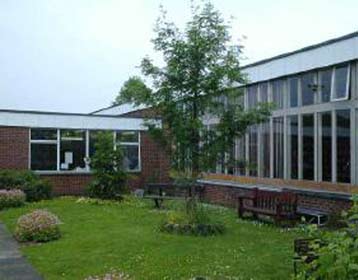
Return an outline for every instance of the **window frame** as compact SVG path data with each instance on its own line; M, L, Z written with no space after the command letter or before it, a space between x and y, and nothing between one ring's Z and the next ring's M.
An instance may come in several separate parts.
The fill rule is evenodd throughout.
M137 146L138 148L138 167L137 169L125 170L128 172L132 172L134 173L141 172L141 135L140 131L132 131L138 134L138 138L137 142L117 142L117 133L121 132L122 131L128 132L128 130L118 130L113 132L114 134L114 146L116 149L117 145L124 146Z
M332 70L331 90L330 102L334 102L341 101L349 100L349 93L350 87L349 89L350 84L351 68L351 64L349 63L345 64L342 64L334 66ZM347 72L346 89L345 96L340 98L334 98L335 94L336 74L336 69L342 67L345 66L347 67Z
M28 169L35 172L44 173L51 173L58 172L59 162L59 157L58 146L59 136L58 129L48 128L30 128L29 131L29 144L28 157L29 157L28 164ZM55 145L56 147L56 169L54 170L33 170L32 167L32 146L33 144L40 145ZM56 131L56 140L54 139L32 139L32 131L33 129L46 130L52 130Z
M28 169L36 173L41 174L91 174L92 171L87 163L84 170L63 170L60 168L61 138L61 131L68 130L83 130L85 133L85 157L90 158L89 152L90 142L90 135L92 131L98 131L100 130L82 129L61 128L63 129L52 128L33 127L29 128L28 157ZM36 170L31 168L32 164L31 149L31 144L49 144L56 145L57 153L56 160L57 164L56 166L56 170ZM43 139L39 140L33 139L31 137L31 132L34 130L40 130L43 129L55 130L57 134L56 139L47 140ZM120 144L138 146L138 169L132 170L126 170L126 172L131 173L137 173L142 171L141 148L141 130L132 130L138 134L138 142L120 142ZM113 145L116 149L116 133L121 130L110 130L113 136L114 141ZM126 131L125 129L121 131Z

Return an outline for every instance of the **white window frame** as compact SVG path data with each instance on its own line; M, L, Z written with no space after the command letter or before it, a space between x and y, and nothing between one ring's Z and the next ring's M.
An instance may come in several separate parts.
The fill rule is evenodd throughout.
M138 141L136 142L118 142L117 144L117 133L123 131L127 131L125 130L117 130L119 131L114 131L114 137L115 147L116 149L117 145L124 146L137 146L138 148L138 168L136 169L126 170L127 172L134 173L141 172L142 168L141 167L141 135L140 131L131 131L129 132L134 132L138 134Z
M79 170L60 170L60 162L61 140L61 130L72 130L70 129L65 129L43 128L29 128L29 154L28 169L37 173L41 174L58 174L56 173L65 174L81 174L85 173L87 174L91 173L90 167L86 166L85 170L77 171ZM34 170L30 167L33 165L31 164L32 160L31 155L31 144L52 144L57 146L57 160L56 158L57 163L56 170ZM31 135L32 130L36 130L39 129L49 129L57 131L57 139L47 140L32 140ZM133 172L137 173L142 171L141 156L141 135L140 131L134 130L132 131L138 133L138 142L121 142L117 144L130 146L128 145L138 146L138 169L132 170L125 170L129 173L133 173ZM86 147L85 149L86 153L85 157L89 157L89 153L90 137L91 130L85 129L79 129L85 131L85 143ZM113 133L114 141L114 148L116 148L116 133L121 131L110 131Z
M346 64L343 64L333 67L332 73L331 90L331 96L330 101L332 102L348 100L349 98L349 92L350 80L350 76L351 68L350 63ZM347 67L347 74L346 89L345 96L341 98L335 98L335 94L336 94L335 90L336 76L336 69L342 67L345 66Z
M43 144L49 144L56 145L56 150L57 148L58 149L58 130L57 129L45 128L47 129L56 131L56 141L55 139L49 140L51 139L42 139L40 140L32 139L32 129L29 129L29 161L28 166L29 170L31 170L37 172L57 172L58 170L58 165L59 159L58 150L57 151L56 156L56 170L32 170L32 156L31 158L32 152L32 144L42 145ZM39 128L40 129L45 130L46 129Z

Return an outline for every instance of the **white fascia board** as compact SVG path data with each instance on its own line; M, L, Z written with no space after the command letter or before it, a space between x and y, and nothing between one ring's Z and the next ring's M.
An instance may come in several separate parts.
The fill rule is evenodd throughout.
M262 81L274 79L280 77L294 74L337 64L344 62L358 59L358 36L357 36L325 45L305 51L299 52L280 58L275 59L256 65L245 67L241 70L248 75L249 83L254 83Z
M101 114L110 115L118 115L125 114L131 112L148 108L148 107L144 105L140 105L136 106L134 104L130 103L126 103L126 104L119 105L108 108L103 109L92 114L95 115Z
M106 116L93 116L70 114L42 113L7 111L0 111L0 126L24 127L37 128L58 128L100 130L147 130L145 123L149 121L141 118L126 118ZM161 121L153 119L151 121L156 125L161 126Z

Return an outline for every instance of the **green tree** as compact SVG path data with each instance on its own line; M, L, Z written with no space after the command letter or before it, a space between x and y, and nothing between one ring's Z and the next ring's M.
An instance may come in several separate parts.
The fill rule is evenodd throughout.
M133 76L128 79L123 85L118 95L113 103L115 104L119 104L123 103L123 99L126 102L130 101L138 105L142 103L144 103L149 99L152 92L151 89L147 87L145 83L141 78L137 76Z
M126 190L126 182L127 176L123 166L123 152L119 145L115 150L114 147L113 134L109 132L100 132L97 137L95 145L95 153L91 160L90 166L93 171L94 180L89 184L88 191L89 196L104 199L120 199Z
M218 158L222 153L232 148L236 137L242 136L249 126L265 121L269 117L271 110L271 104L260 104L255 108L245 111L242 102L242 88L237 85L244 85L247 81L246 76L240 72L240 59L243 47L238 44L232 44L232 38L230 34L230 26L210 2L192 8L192 18L182 31L166 18L166 12L162 9L155 28L156 37L152 40L154 46L154 50L161 53L163 57L164 65L158 67L148 56L141 61L141 69L144 76L151 80L153 89L149 95L146 91L120 95L119 102L133 102L139 104L143 104L156 109L163 122L163 128L156 128L149 125L151 132L162 140L171 156L173 167L176 171L184 172L192 178L197 178L201 171L206 171ZM217 118L218 122L214 131L206 129L205 120L209 116Z

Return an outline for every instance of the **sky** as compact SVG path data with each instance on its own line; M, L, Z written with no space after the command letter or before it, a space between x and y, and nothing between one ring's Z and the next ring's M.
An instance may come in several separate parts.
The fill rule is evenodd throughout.
M142 58L148 55L156 61L160 62L160 55L154 52L150 40L154 37L153 26L159 14L159 7L162 3L168 13L168 18L182 28L190 17L190 0L0 0L0 109L32 110L87 113L111 104L124 82L131 76L140 74L138 67ZM233 17L231 34L235 43L240 39L245 47L242 65L249 63L350 33L358 30L358 1L352 0L211 0L214 5L227 20Z

